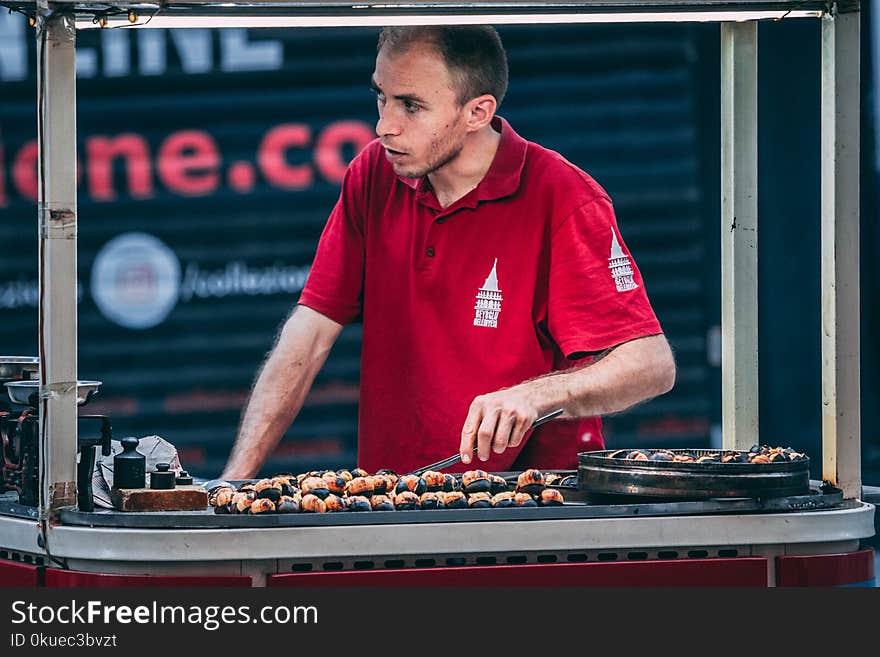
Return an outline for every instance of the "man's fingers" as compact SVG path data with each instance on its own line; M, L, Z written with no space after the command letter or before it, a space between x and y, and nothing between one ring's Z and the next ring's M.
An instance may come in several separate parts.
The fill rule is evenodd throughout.
M515 413L509 412L501 412L500 416L492 443L492 450L497 454L503 453L507 448L510 442L512 432L517 423L517 417Z
M514 448L518 447L522 441L526 433L529 429L532 423L527 416L519 416L511 431L511 434L509 442L509 447Z
M471 460L476 439L476 433L482 420L482 407L472 403L467 417L463 426L460 447L460 454L462 463L467 464L471 462Z
M495 435L500 413L496 410L487 412L484 414L477 433L477 445L478 449L477 456L482 461L487 461L489 458L493 439Z

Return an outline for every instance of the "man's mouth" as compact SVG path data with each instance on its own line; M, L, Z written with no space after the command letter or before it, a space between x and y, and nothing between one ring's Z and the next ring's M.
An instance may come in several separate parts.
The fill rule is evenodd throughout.
M393 149L386 146L385 148L386 154L388 158L396 158L402 156L407 154L404 152Z

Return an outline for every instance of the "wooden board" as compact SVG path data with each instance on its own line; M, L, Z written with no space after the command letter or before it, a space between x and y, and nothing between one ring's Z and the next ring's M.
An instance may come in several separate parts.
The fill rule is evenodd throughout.
M112 488L111 493L111 500L115 508L122 511L179 511L202 510L206 509L208 505L208 492L198 486L188 485L166 490L156 490L147 488L131 489L122 489Z

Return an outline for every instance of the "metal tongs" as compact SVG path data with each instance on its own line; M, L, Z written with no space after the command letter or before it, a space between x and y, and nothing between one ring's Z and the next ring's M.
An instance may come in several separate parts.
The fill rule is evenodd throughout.
M408 474L416 475L420 475L429 470L441 470L460 461L461 457L461 453L458 453L445 459L412 471ZM559 408L537 418L531 426L532 429L537 427L558 416L564 412L564 409ZM476 455L478 448L474 447L473 453Z

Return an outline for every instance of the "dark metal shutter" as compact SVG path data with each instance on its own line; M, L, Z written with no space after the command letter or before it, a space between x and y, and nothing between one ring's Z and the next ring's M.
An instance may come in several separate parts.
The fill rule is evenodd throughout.
M369 131L376 117L368 85L374 59L376 30L362 29L250 30L252 43L282 43L284 60L273 70L225 72L220 32L210 31L211 57L205 72L185 72L185 60L167 33L164 70L155 76L140 36L110 37L95 31L79 33L78 49L89 49L93 75L79 78L78 130L83 179L79 193L79 265L82 297L79 309L79 373L105 382L90 409L111 415L116 436L159 434L177 446L184 464L197 474L214 477L224 466L252 380L299 291L325 220L338 194L338 184L316 160L317 142L331 132L341 139L351 121ZM609 447L642 444L702 446L708 439L710 406L706 364L704 294L705 250L699 213L700 194L695 105L695 47L690 30L681 26L511 26L500 29L510 56L511 86L501 112L522 136L559 151L594 176L614 200L621 232L642 271L653 305L677 353L679 378L672 393L605 421ZM0 265L0 302L7 311L0 335L4 353L36 354L36 205L16 187L14 165L35 133L33 52L31 47L28 79L4 83L0 115L5 197L0 197L0 235L10 247ZM302 411L265 472L355 464L360 326L347 326L320 374ZM121 326L98 307L91 279L97 257L115 237L144 232L166 244L180 265L181 295L165 318L146 329ZM160 176L158 153L183 131L196 131L216 146L220 164L207 160L181 174L185 179L208 180L206 193L189 194L172 185L174 166ZM302 144L283 150L284 166L309 172L307 185L286 189L255 165L257 147L272 129L292 123L307 135ZM103 189L95 185L98 137L114 138L133 134L129 146L147 145L150 183L146 191L121 158L112 158ZM334 149L336 156L351 159L357 139ZM127 48L129 68L119 73L118 48Z

